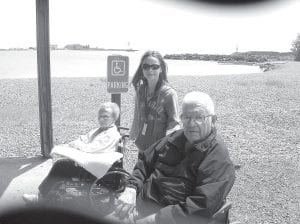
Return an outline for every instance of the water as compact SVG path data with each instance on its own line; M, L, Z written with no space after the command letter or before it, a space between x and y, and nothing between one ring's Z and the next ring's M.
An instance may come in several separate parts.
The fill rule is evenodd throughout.
M136 70L141 56L144 52L137 51L135 52L101 51L80 51L60 50L51 51L51 77L106 77L107 71L107 67L106 63L108 55L117 54L129 56L129 75L132 76ZM168 67L168 75L195 75L199 76L212 75L242 74L257 73L261 72L259 66L235 65L223 64L218 64L217 62L207 61L181 60L166 60ZM32 50L28 50L24 51L0 51L0 79L34 78L37 78L37 60L36 51Z

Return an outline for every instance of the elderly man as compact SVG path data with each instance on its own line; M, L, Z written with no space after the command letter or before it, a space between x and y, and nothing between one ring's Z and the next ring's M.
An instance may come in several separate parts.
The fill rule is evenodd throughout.
M216 117L214 109L214 104L210 96L201 92L190 92L183 99L181 120L183 124L183 130L179 130L171 134L160 140L148 148L140 157L133 171L133 176L129 180L124 192L119 198L116 215L125 220L131 220L135 210L138 212L135 217L136 223L208 223L211 219L212 215L222 206L227 196L233 185L235 177L235 171L234 166L229 157L228 150L218 135L215 127Z

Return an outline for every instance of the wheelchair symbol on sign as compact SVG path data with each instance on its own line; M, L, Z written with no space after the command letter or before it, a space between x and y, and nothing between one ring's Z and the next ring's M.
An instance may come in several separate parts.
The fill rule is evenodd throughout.
M119 60L113 60L112 63L112 75L115 76L124 76L125 74L125 61Z

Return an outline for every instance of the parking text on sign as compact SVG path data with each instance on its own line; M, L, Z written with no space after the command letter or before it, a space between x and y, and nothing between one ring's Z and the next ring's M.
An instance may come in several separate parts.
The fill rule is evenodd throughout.
M109 88L120 89L124 88L128 88L128 82L107 82L107 87Z

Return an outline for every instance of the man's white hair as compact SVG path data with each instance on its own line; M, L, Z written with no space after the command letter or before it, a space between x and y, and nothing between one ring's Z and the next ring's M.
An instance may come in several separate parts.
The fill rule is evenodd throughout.
M215 115L214 104L212 98L207 94L203 92L195 91L193 91L186 94L183 99L183 103L182 106L184 106L186 104L200 104L206 109L209 114L214 115Z

